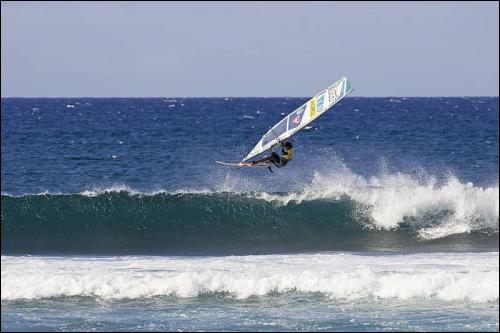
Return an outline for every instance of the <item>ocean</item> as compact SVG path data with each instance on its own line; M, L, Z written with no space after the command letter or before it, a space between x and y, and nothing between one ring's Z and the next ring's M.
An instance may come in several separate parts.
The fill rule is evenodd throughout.
M286 167L269 172L266 168L235 168L219 165L213 161L239 162L269 128L308 99L304 98L1 98L1 331L113 331L117 330L224 331L499 331L499 97L368 98L348 96L292 138L296 156Z

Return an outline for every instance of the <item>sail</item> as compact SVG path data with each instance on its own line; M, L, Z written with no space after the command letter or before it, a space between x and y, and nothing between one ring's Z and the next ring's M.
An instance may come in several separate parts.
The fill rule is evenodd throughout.
M252 150L242 161L242 163L266 151L271 148L280 141L282 141L290 137L330 108L353 90L351 83L344 77L339 80L309 100L304 104L292 112L271 128L261 139Z

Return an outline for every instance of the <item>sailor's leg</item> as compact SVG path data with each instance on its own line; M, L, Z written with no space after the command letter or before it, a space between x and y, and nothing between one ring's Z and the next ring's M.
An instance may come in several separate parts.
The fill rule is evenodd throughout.
M270 157L270 162L273 164L277 167L281 167L281 158L277 153L273 152Z
M265 162L271 161L273 159L273 155L269 155L271 156L267 156L259 160L253 161L250 163L255 164Z

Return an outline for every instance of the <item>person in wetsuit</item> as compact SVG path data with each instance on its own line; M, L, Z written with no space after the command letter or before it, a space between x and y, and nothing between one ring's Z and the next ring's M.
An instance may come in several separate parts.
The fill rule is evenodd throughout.
M282 148L282 152L281 156L275 152L272 152L271 155L265 157L261 159L256 161L252 161L251 164L254 165L258 163L267 162L269 162L279 168L286 166L286 165L294 156L294 151L293 146L291 142L287 142L283 144L281 142Z

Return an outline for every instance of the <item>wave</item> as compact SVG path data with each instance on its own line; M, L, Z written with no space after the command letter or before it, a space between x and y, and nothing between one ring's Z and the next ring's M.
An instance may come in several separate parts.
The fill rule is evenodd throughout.
M451 301L493 302L498 300L499 291L498 252L492 253L443 253L400 255L358 255L349 253L331 254L238 256L220 257L132 257L128 256L112 257L19 257L2 256L1 301L63 297L94 297L107 300L148 298L161 296L188 297L216 294L226 295L240 299L256 296L294 292L303 293L322 293L333 299L359 300L366 299L436 299Z
M124 187L87 191L77 194L43 194L15 196L5 194L1 196L2 253L16 252L57 251L95 252L106 251L128 252L132 251L201 250L252 250L257 252L299 250L307 249L346 250L356 249L387 250L457 241L482 243L487 238L493 246L498 247L498 186L485 188L462 183L453 178L441 186L430 180L423 184L400 174L366 180L350 174L329 183L320 175L302 191L278 193L256 192L215 192L207 190L170 192L162 191L143 193Z
M334 177L316 172L312 182L303 193L293 193L283 198L275 198L285 203L292 201L315 200L341 197L343 195L360 204L363 209L356 212L361 217L368 221L368 225L375 229L386 230L396 229L407 223L424 239L436 239L455 234L466 233L484 230L491 230L498 231L499 213L499 185L484 188L475 186L470 182L461 182L456 178L450 175L446 181L439 183L436 178L423 175L416 177L403 173L385 174L367 179L352 173L347 169L335 172ZM264 194L267 199L272 198Z
M249 248L254 247L285 247L289 244L302 245L327 243L349 233L356 233L364 228L349 216L355 203L350 200L314 200L309 202L280 204L260 199L253 194L215 193L162 193L147 195L120 191L86 195L82 194L62 195L45 194L16 197L2 196L2 252L21 250L92 251L144 250ZM323 237L328 232L331 238Z

